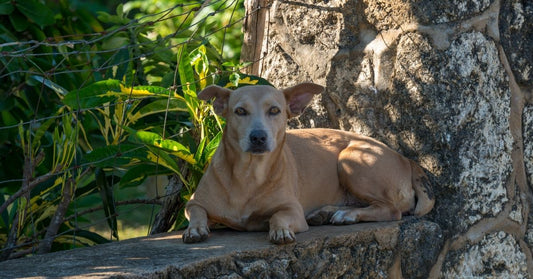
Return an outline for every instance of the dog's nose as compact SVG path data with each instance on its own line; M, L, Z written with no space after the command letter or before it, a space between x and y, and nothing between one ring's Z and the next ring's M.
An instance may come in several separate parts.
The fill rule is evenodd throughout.
M254 130L250 133L249 138L251 143L255 146L264 146L267 140L267 133L263 130Z

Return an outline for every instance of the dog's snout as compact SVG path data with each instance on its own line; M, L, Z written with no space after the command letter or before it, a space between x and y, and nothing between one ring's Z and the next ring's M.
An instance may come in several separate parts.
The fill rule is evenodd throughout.
M250 134L250 142L255 146L264 146L267 140L267 133L263 130L253 130Z
M263 130L252 130L249 135L248 143L247 146L246 151L249 152L256 154L259 154L271 151L270 148L270 140L267 131Z

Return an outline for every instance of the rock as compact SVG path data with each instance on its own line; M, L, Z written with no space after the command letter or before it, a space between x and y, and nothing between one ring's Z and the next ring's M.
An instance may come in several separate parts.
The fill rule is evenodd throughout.
M499 26L501 42L511 66L513 72L518 83L532 87L533 77L533 2L529 1L511 0L503 0L499 18L500 25Z
M446 258L443 268L443 276L446 278L483 277L498 278L529 278L526 261L526 256L513 236L501 231L486 235L479 243L473 244L469 244L465 247L457 251L450 252Z
M410 219L413 221L408 221L402 224L402 228L400 234L400 241L401 267L403 278L426 278L430 271L432 264L436 262L439 251L442 247L443 243L443 235L439 226L435 223L424 221L420 222L415 219Z
M523 116L523 127L524 149L524 160L527 178L528 183L531 188L533 188L533 106L528 106L524 109Z
M496 43L484 34L474 31L458 35L445 50L434 47L430 36L419 32L387 33L388 37L376 36L364 26L347 28L346 18L355 16L345 9L340 14L337 8L324 9L306 22L302 14L312 9L307 5L284 4L277 15L295 13L298 20L278 20L270 27L274 30L269 42L274 45L290 44L292 48L275 48L269 53L273 57L280 55L293 58L294 63L271 65L264 75L267 79L286 85L286 78L281 77L285 66L292 68L303 63L302 56L322 65L290 74L310 78L315 81L321 81L325 71L326 91L299 120L290 122L292 127L336 127L375 137L409 157L421 159L421 164L433 174L441 188L437 190L439 200L435 213L443 229L455 232L464 231L484 217L493 217L500 213L508 200L505 185L512 170L511 158L512 142L509 125L510 105L510 93L507 75L500 61ZM336 39L339 50L333 57L317 42L305 41L309 44L320 45L316 53L302 52L295 45L302 44L301 35L296 32L281 33L282 30L316 29L312 26L324 26L325 19L335 17L340 29L336 33L327 28L328 39ZM341 41L342 36L359 39L346 40ZM331 2L343 8L345 3ZM480 6L476 11L486 8L487 3Z
M420 278L427 278L428 268L436 259L443 242L442 235L437 224L408 217L405 222L364 223L348 226L324 226L312 227L308 232L297 234L297 243L278 246L268 243L266 232L250 233L221 230L214 231L206 242L195 244L183 244L181 240L181 232L134 239L93 247L40 255L22 259L0 262L1 277L6 278L39 276L43 277L82 278L270 278L336 278L340 277L353 278L383 278L398 277L402 271L395 268L395 259L402 257L402 268L406 266L413 270L403 274L413 274Z
M528 106L524 109L523 116L523 127L524 149L524 161L528 186L529 184L529 189L533 189L533 106ZM530 207L528 216L528 220L526 232L525 239L530 248L533 249L533 208Z
M297 119L291 120L291 128L314 127L331 127L352 131L377 138L407 157L420 163L427 171L435 187L436 205L427 218L440 225L444 239L463 255L473 253L470 249L497 249L491 232L504 228L504 247L513 246L524 240L533 248L533 225L531 207L533 192L533 105L533 41L533 2L514 0L449 0L439 1L339 0L317 1L306 0L286 1L274 0L270 8L271 20L265 28L269 30L264 47L263 71L258 73L278 86L290 86L301 81L312 81L325 86L327 90ZM461 273L453 273L461 265L462 257L443 249L440 259L446 258L446 271L461 277ZM502 264L502 274L523 274L523 265ZM421 277L402 261L402 271L413 277ZM480 239L485 237L484 241L466 245L464 239ZM523 128L519 123L523 104L530 105L523 112ZM511 258L517 254L531 254L507 249ZM526 258L527 266L533 268L533 260ZM492 231L482 231L482 227L491 227ZM431 271L441 270L440 265Z
M431 24L446 23L468 18L480 13L487 9L493 1L489 0L471 0L467 1L455 0L434 1L428 0L416 1L410 0L400 1L380 0L376 1L364 0L363 3L365 9L364 13L368 21L379 30L399 29L402 25L410 23L423 24Z

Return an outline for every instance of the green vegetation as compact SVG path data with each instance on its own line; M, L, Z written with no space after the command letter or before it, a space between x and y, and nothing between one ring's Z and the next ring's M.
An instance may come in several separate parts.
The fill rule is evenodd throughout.
M0 0L0 43L0 109L0 260L106 242L110 240L88 228L95 226L94 215L102 216L111 233L111 238L120 239L117 217L122 214L121 205L146 204L153 210L168 210L164 198L178 200L169 222L177 229L187 225L181 209L194 190L220 139L224 122L213 113L211 105L196 98L196 93L213 82L233 87L243 85L244 80L262 83L267 81L240 74L239 54L242 40L241 28L244 15L242 0L194 1L132 1L118 5L108 4L116 12L105 12L105 2L23 0L19 1ZM148 178L163 175L180 184L176 193L158 193L149 199L137 188ZM149 214L144 222L147 227L169 216ZM170 229L169 225L156 228L153 232Z

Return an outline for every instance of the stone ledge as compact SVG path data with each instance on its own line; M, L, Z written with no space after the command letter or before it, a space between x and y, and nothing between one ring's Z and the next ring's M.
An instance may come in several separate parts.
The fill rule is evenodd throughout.
M250 233L221 230L214 231L206 242L186 245L181 242L181 232L172 233L134 239L86 248L48 254L21 259L0 262L0 278L48 278L53 277L74 278L251 278L325 277L332 278L343 276L353 278L425 278L436 259L443 242L441 231L437 224L408 217L404 222L364 223L347 226L325 226L313 227L307 232L298 234L296 243L288 245L276 246L269 243L265 232Z

